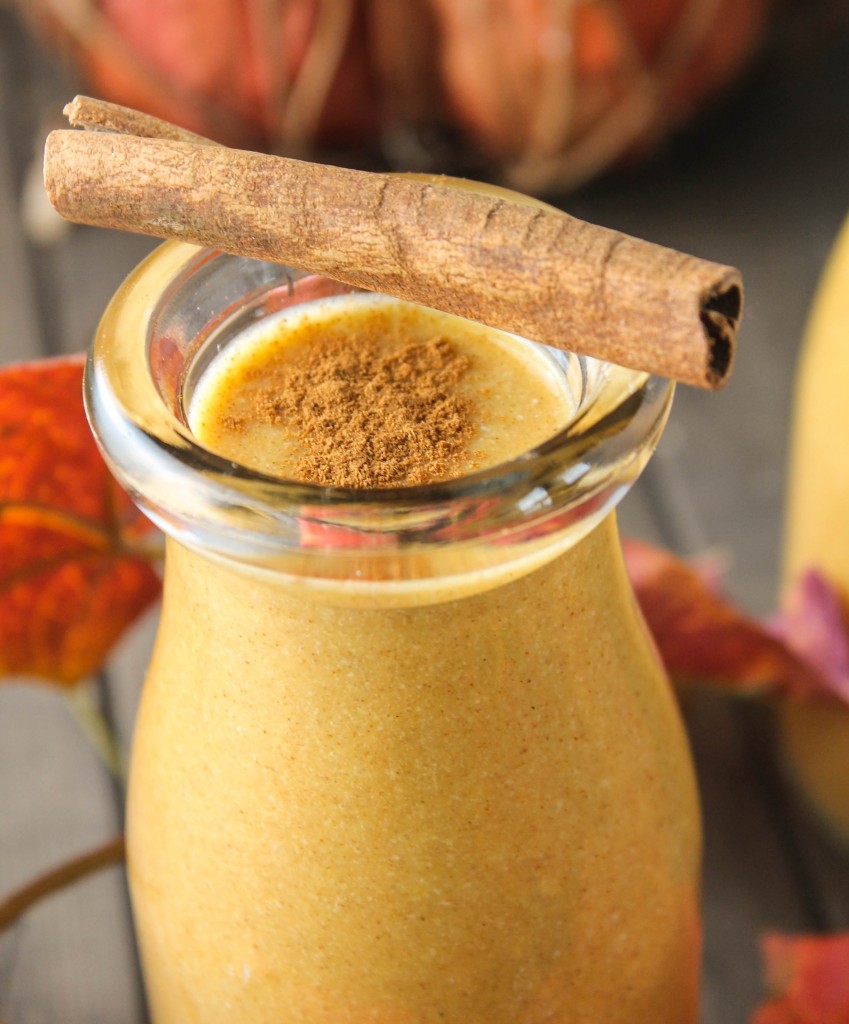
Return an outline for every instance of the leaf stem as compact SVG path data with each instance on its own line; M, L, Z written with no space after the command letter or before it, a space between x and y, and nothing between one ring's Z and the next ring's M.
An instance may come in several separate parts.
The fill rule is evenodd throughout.
M124 787L127 780L127 755L97 703L89 686L85 685L77 685L65 691L65 698L74 717L96 752L115 779Z
M43 898L54 893L96 871L104 867L121 862L125 855L125 844L123 835L118 835L102 845L75 857L44 873L11 894L0 902L0 932L9 927L28 910Z

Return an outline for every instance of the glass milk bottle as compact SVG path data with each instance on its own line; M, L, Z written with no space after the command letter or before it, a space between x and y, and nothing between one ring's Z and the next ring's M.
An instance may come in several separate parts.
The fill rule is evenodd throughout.
M349 289L286 268L168 243L137 269L115 296L101 323L86 375L86 401L96 434L115 473L167 535L164 606L134 737L128 813L128 872L154 1024L235 1020L261 1024L658 1024L694 1024L698 1016L700 824L692 766L677 706L641 619L623 566L613 508L637 476L659 438L672 398L668 381L521 342L526 359L543 363L572 405L565 428L529 452L444 483L380 490L322 487L264 475L206 450L190 430L185 410L211 359L259 322Z
M849 417L846 388L849 381L849 221L834 245L814 302L797 373L789 481L784 576L788 585L808 569L818 569L842 594L849 624ZM778 707L781 736L790 771L816 812L844 842L849 842L849 707L825 701L785 701Z

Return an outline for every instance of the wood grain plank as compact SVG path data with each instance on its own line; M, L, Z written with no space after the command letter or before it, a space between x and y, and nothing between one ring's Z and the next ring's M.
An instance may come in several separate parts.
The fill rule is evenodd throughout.
M114 785L57 691L42 684L4 680L0 688L0 897L43 872L113 836L121 828L121 804ZM123 869L113 867L46 899L0 937L0 1018L11 1024L59 1020L72 1024L107 1022L141 1024L146 1018L133 945ZM0 239L0 363L33 358L82 346L69 343L75 321L67 316L77 297L54 289L54 270L73 281L78 262L86 256L69 234L67 243L52 249L38 249L25 234L20 218L20 198L27 170L40 143L38 136L49 108L59 111L69 90L59 86L52 71L37 54L6 8L0 11ZM118 276L121 265L104 251L101 263Z
M70 714L61 696L47 687L28 683L3 683L0 698L0 893L8 893L46 870L112 837L118 824L113 791L107 774ZM91 1024L96 1021L135 1024L143 1020L135 963L127 953L126 936L129 928L122 870L110 868L43 901L0 938L0 1017L10 1022L62 1020L68 1024Z
M9 147L0 144L0 224L3 228L0 243L0 329L0 365L41 355L41 342L36 321L32 314L35 304L35 292L29 265L24 255L26 248L19 216L19 200ZM0 81L0 116L7 100L8 89Z

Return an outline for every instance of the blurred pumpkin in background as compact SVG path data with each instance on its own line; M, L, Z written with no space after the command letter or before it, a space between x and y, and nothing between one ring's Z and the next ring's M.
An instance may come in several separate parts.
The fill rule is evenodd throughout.
M20 0L20 7L42 38L71 58L91 93L159 115L231 145L306 155L347 148L355 159L378 151L393 167L450 171L442 155L428 168L428 140L453 135L491 178L528 191L564 189L587 180L627 153L645 152L729 82L751 54L761 34L771 0Z

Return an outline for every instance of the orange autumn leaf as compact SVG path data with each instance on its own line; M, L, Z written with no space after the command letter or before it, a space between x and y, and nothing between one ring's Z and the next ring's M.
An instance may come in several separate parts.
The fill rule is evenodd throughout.
M749 1024L849 1024L849 934L843 933L830 936L791 936L775 933L764 936L762 945L770 996L753 1014Z
M0 678L13 675L34 676L70 685L98 670L121 633L158 597L161 582L141 544L152 528L110 475L91 435L82 404L82 355L9 366L0 371Z

